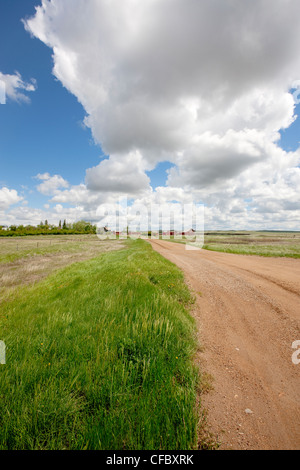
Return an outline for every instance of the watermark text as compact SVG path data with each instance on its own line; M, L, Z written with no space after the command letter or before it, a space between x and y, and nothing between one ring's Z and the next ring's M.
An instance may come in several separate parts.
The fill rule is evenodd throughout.
M0 365L6 364L6 346L4 342L5 341L0 341Z
M127 198L121 198L118 204L104 204L100 206L97 211L97 216L100 220L97 224L97 235L100 240L111 239L125 239L130 238L135 239L139 238L144 239L159 240L157 239L178 241L185 244L186 250L197 249L202 249L204 242L204 207L202 204L188 203L183 204L179 203L152 204L146 205L139 203L135 203L131 205L127 205Z
M292 355L292 360L293 364L297 365L300 364L300 340L297 340L292 343L292 349L296 349L296 350Z
M4 81L2 80L0 80L0 104L6 104L6 86Z

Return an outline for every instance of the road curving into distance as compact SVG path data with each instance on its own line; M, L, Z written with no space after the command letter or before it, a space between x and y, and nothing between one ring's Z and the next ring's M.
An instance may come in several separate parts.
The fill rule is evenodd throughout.
M151 240L152 247L184 271L186 281L195 293L196 297L194 312L199 329L199 339L204 351L199 353L201 368L213 376L213 390L201 397L201 401L208 412L208 426L221 443L220 449L300 449L300 366L292 357L300 357L292 346L293 341L300 340L300 259L282 258L274 258L229 254L203 250L190 251L185 249L185 245L161 240Z

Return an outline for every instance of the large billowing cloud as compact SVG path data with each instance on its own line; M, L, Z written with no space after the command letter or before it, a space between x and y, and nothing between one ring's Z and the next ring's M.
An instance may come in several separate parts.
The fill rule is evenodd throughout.
M150 180L143 171L143 164L141 156L138 152L130 152L124 156L112 155L110 159L104 160L96 167L86 171L86 180L88 188L105 192L125 193L128 195L140 193L148 189Z
M260 214L279 214L278 226L295 227L300 217L297 185L299 181L299 152L287 153L280 149L280 130L289 127L294 120L295 99L289 90L300 83L300 7L299 0L254 0L250 2L215 0L43 0L34 17L24 22L28 31L53 49L54 74L70 92L75 95L86 111L85 124L91 128L94 138L110 158L87 171L85 191L107 193L126 193L139 197L168 198L170 194L192 193L210 206L216 218L219 213L224 224L239 222L255 225L265 221ZM155 168L158 161L169 160L175 165L168 175L168 187L152 192L145 172ZM70 197L73 189L60 192L63 198Z

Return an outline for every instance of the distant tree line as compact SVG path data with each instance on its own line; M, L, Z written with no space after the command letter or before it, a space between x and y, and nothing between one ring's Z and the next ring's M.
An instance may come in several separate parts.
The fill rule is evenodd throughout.
M62 222L60 219L58 226L52 225L54 224L49 224L47 220L36 226L30 225L12 225L8 227L0 225L0 237L26 236L29 235L57 235L84 234L96 234L96 227L97 226L83 220L73 223L69 223L65 220Z

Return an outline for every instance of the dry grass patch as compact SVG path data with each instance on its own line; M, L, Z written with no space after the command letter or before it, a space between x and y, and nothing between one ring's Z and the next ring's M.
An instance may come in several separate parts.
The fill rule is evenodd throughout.
M26 239L0 240L0 257L2 256L0 267L0 301L4 299L11 294L11 291L20 286L31 284L38 282L53 272L66 266L76 262L92 259L102 253L120 249L124 247L124 243L117 240L100 241L96 236L87 235L79 237L66 236L61 239L53 240L54 237L43 237L43 239L36 237L31 237L34 239ZM14 261L7 261L12 258Z

